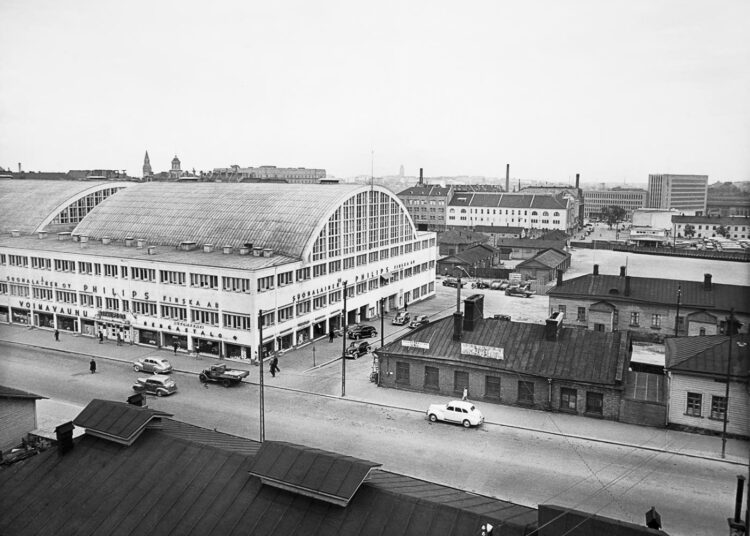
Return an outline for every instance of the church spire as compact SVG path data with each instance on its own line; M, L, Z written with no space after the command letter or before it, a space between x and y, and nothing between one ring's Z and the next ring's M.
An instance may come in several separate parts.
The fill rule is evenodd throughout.
M143 168L143 176L144 178L148 177L152 175L152 168L151 168L149 156L147 150L145 153Z

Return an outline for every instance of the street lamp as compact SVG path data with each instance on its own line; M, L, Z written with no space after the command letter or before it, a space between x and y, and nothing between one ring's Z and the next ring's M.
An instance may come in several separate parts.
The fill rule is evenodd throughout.
M258 344L259 368L259 437L260 443L264 442L265 436L264 413L264 388L263 365L263 313L262 309L259 309L258 314L258 324L259 340Z
M343 310L342 314L343 318L342 321L343 325L342 346L342 373L341 396L345 397L345 385L346 363L346 350L347 328L347 285L348 281L344 280L343 283Z

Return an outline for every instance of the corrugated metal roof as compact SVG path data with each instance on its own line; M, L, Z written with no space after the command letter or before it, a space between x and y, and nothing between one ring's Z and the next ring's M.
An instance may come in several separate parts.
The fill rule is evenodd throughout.
M172 416L168 413L120 402L97 399L93 399L73 421L75 425L86 429L89 433L121 443L131 444L153 419L163 416Z
M148 239L151 244L175 246L184 241L193 241L199 244L230 245L237 247L248 243L299 259L317 226L323 223L322 219L350 196L371 189L367 186L335 184L228 183L167 183L156 182L137 185L118 193L97 206L76 228L74 232L96 238L107 236L120 241L128 236ZM393 193L381 187L373 187L394 197Z
M548 292L549 297L573 297L584 296L590 300L605 299L647 303L657 303L676 306L678 286L681 290L681 306L686 307L694 307L727 311L734 307L737 312L750 313L750 287L712 283L711 290L705 290L702 282L654 278L648 277L630 277L630 295L625 297L625 277L612 275L599 275L588 274L564 281L563 286L557 286Z
M53 212L62 210L77 196L84 193L91 193L102 188L111 187L113 183L105 181L35 180L0 180L0 232L4 233L13 230L18 230L24 234L36 232L38 228ZM118 186L125 184L117 182Z
M51 534L135 536L145 534L198 534L205 536L312 534L323 536L353 535L400 536L476 536L487 521L502 527L502 534L519 535L530 534L536 526L533 509L428 484L395 475L391 481L365 482L345 508L298 494L264 485L249 473L254 458L201 441L190 440L173 435L170 430L147 429L128 449L106 440L86 435L77 440L73 449L62 456L52 449L5 469L0 482L0 533L4 536L31 536Z
M372 469L382 464L284 442L265 441L255 457L255 461L250 469L250 474L258 477L265 484L300 493L341 506L346 506Z
M630 353L628 332L601 332L562 327L556 341L546 340L544 325L485 318L477 323L473 331L462 331L460 342L453 340L453 316L438 320L385 345L378 353L464 362L512 372L613 386L623 381ZM505 355L503 360L462 354L462 344L501 349ZM430 344L428 349L401 345L404 340Z
M682 337L670 338L665 340L666 357L666 366L668 370L676 372L691 372L725 378L727 373L727 366L731 365L730 376L735 379L747 380L750 376L750 336L746 334L732 336L731 363L729 359L729 337L725 335Z

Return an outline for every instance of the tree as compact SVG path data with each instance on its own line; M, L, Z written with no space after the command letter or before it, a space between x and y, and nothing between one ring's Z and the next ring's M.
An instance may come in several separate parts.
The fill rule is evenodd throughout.
M615 224L625 219L627 211L621 207L612 205L612 206L607 207L602 210L602 219L606 221L610 228Z
M723 237L727 237L729 230L723 225L719 225L719 226L716 230L716 234L717 234Z
M695 234L695 230L694 226L690 224L686 224L684 228L684 233L685 237L690 238L692 238Z

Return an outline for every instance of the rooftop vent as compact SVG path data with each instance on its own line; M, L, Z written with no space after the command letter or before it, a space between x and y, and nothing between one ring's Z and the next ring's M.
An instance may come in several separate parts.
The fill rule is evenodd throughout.
M136 240L137 248L140 249L141 249L145 247L147 243L147 239L143 238L139 238Z
M38 238L41 239L46 239L47 237L47 232L45 231L42 231L38 232Z
M131 247L134 245L135 239L132 237L126 237L125 240L125 246L127 247Z
M231 254L233 250L233 247L230 245L224 245L222 249L223 254Z
M76 234L71 234L71 237L74 242L80 242L80 235Z
M263 252L263 248L262 248L258 246L252 248L253 256L257 257L262 256Z
M240 247L239 252L240 255L248 255L252 249L245 246L241 246L243 247Z
M56 427L55 430L58 449L60 454L64 454L73 449L74 444L73 441L73 437L74 425L72 421L69 421Z
M89 236L87 235L80 235L79 239L81 243L87 243L89 240Z
M464 300L464 310L463 329L466 331L473 331L475 327L478 327L478 323L483 319L483 306L484 294L475 294L468 297Z
M203 244L203 250L205 253L209 253L213 252L214 248L214 245L212 244Z
M59 232L58 234L57 232L58 239L59 241L63 241L67 240L71 238L71 232Z
M185 251L191 251L197 248L197 243L193 241L181 241L179 245L179 249Z
M111 243L112 240L111 237L105 236L106 237L102 237L101 242L106 245Z
M263 248L262 253L263 251L263 257L268 257L272 256L273 252L274 251L270 248Z
M554 313L546 320L545 325L545 339L547 340L554 341L558 339L563 323L564 313L559 311Z
M147 251L148 255L155 255L156 253L156 246L148 246Z
M712 289L712 274L704 274L704 283L703 287L705 291L711 291Z
M10 233L12 237L20 237L20 231L18 230L11 230Z

